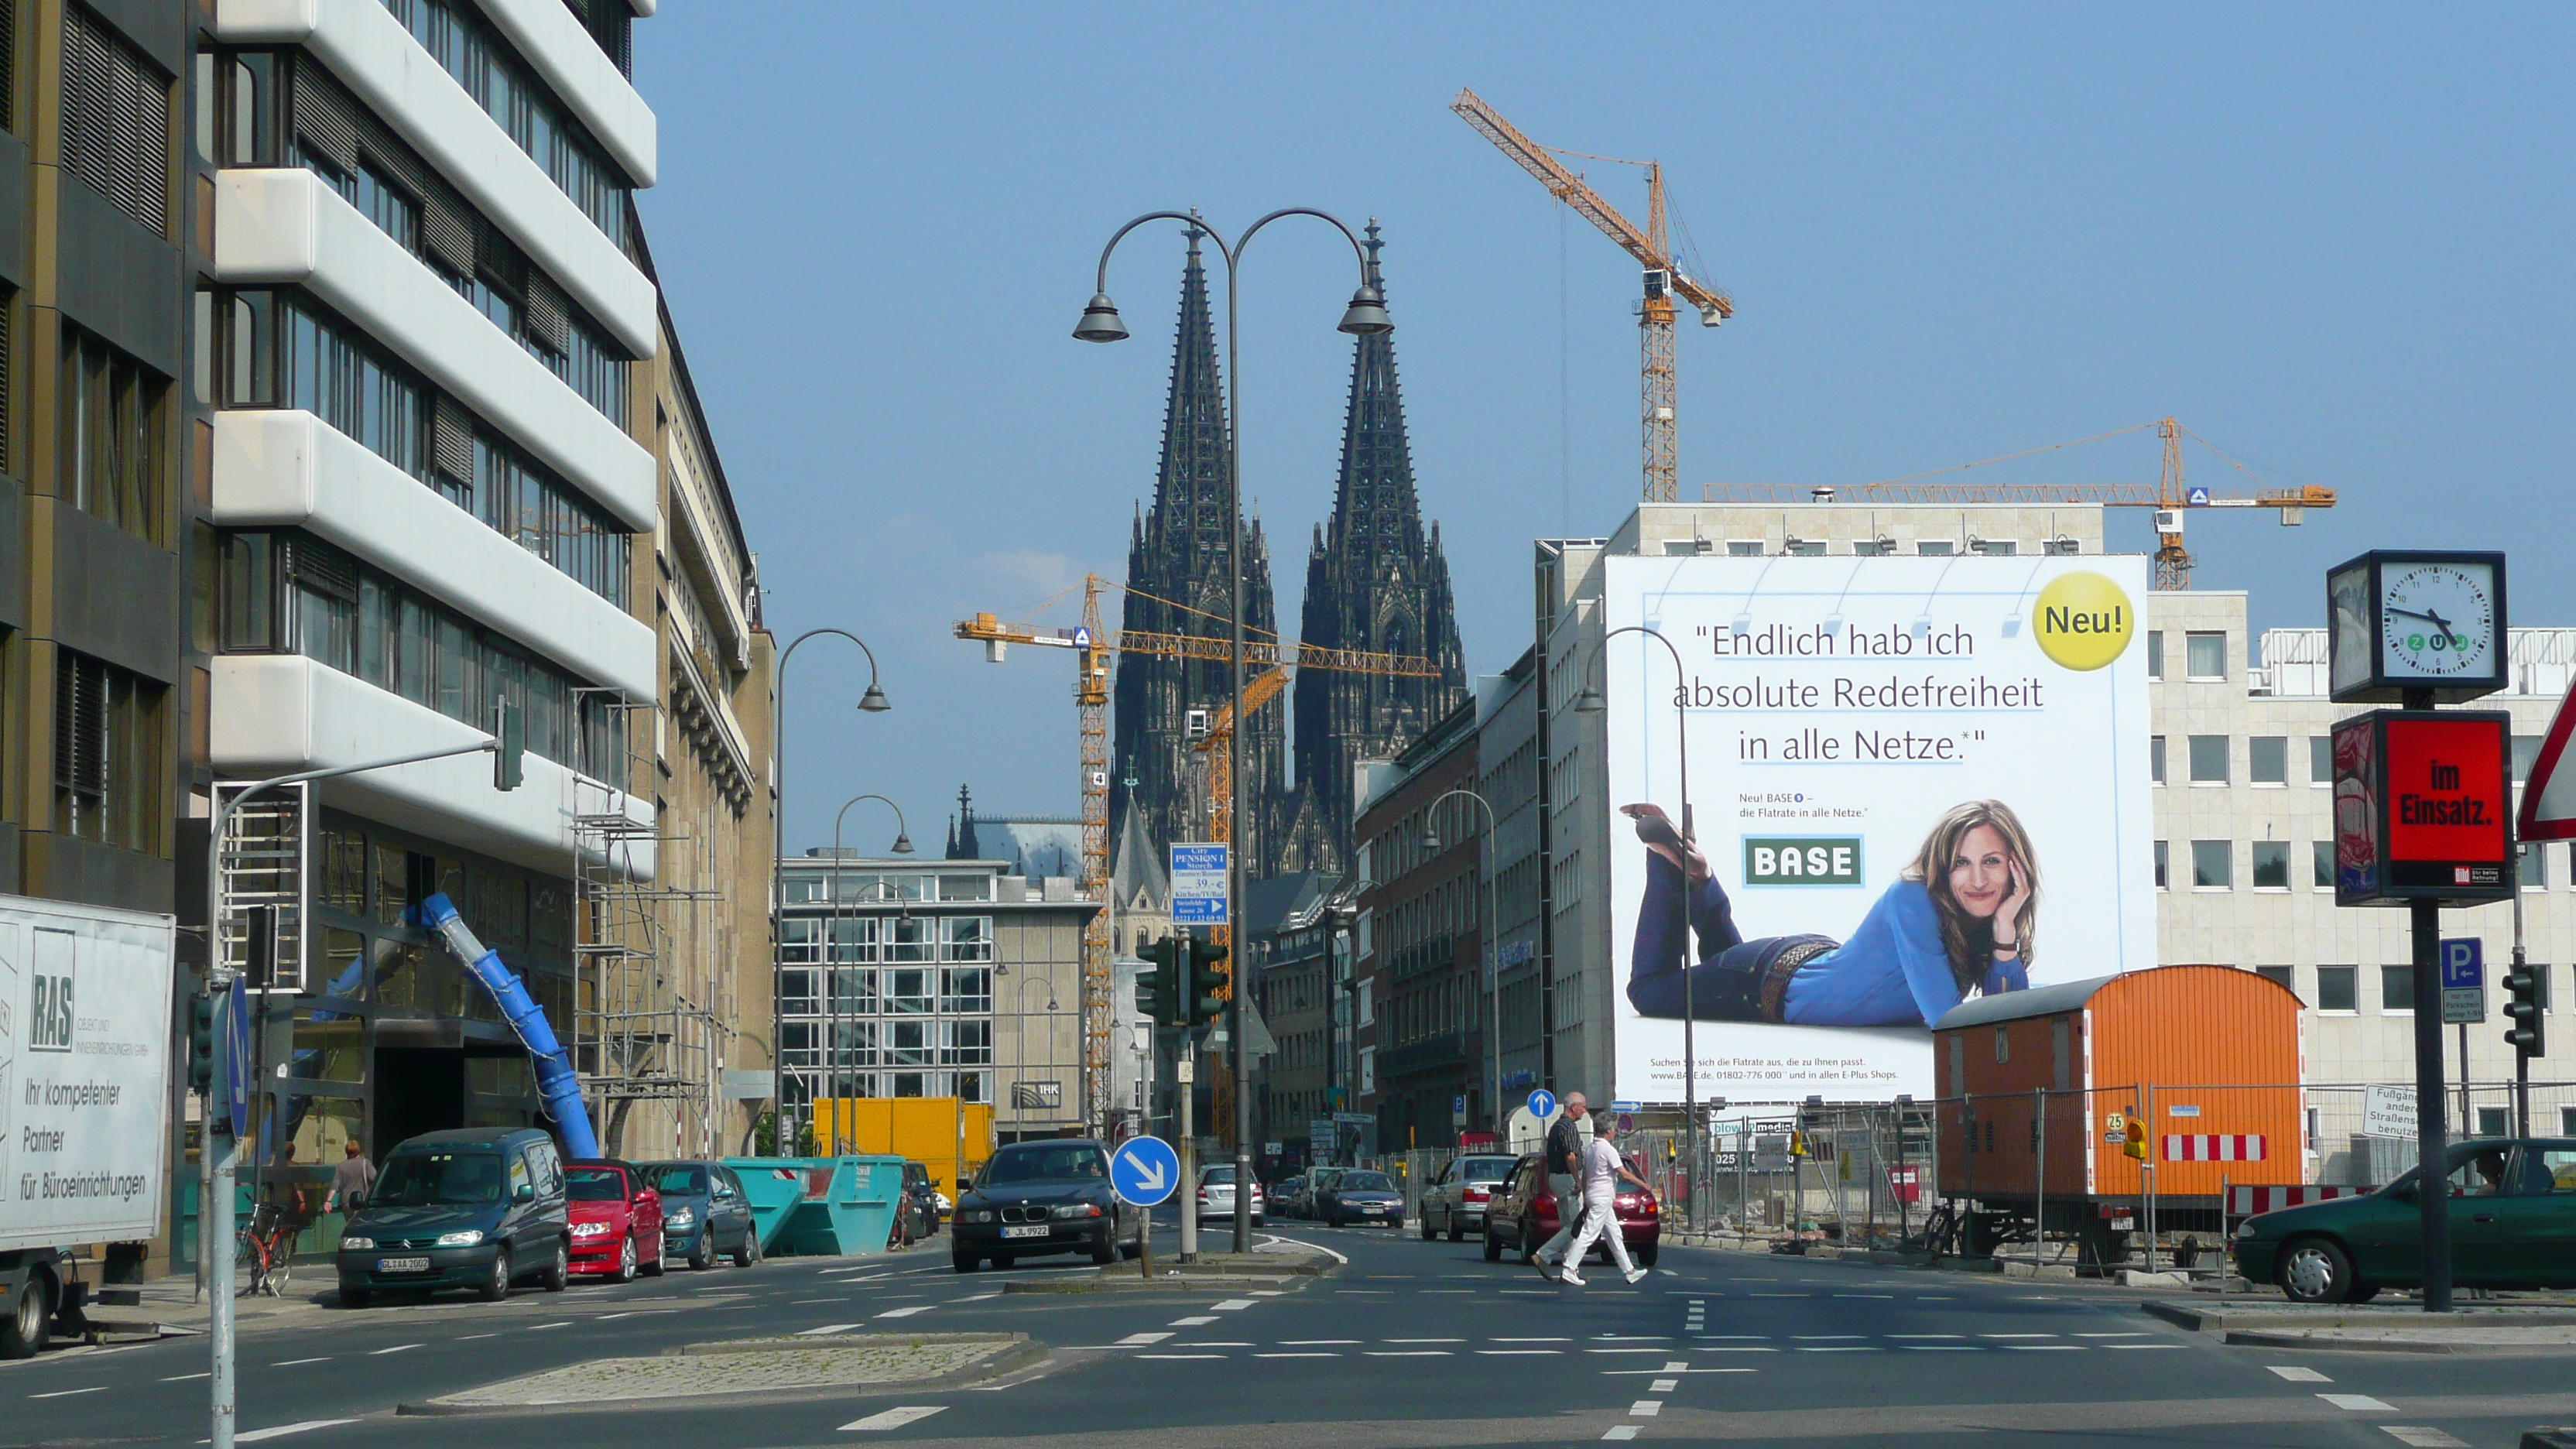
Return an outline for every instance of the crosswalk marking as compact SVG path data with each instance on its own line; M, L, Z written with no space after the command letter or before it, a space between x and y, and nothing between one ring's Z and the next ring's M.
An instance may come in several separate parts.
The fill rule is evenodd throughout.
M1636 1438L1639 1426L1622 1424L1613 1427L1602 1436L1604 1441L1621 1441Z
M900 1428L944 1411L947 1406L902 1406L881 1411L840 1426L841 1431L882 1431Z
M2332 1382L2331 1378L2310 1367L2285 1365L2269 1365L2268 1370L2286 1381L2295 1382Z
M2357 1394L2335 1393L2319 1393L2317 1397L2340 1409L2361 1412L2395 1412L2394 1406L2372 1396Z

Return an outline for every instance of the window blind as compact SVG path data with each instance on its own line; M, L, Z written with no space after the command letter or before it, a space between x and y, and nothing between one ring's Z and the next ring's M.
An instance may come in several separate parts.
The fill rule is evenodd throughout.
M169 80L142 53L80 7L65 10L62 74L61 164L97 190L131 218L157 234L167 235L169 203Z

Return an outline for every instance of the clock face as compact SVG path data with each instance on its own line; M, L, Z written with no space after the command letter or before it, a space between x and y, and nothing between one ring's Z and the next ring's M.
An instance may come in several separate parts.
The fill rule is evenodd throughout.
M2484 563L2391 563L2385 567L2379 604L2384 643L2383 669L2388 677L2432 681L2483 677L2497 672L2494 570Z

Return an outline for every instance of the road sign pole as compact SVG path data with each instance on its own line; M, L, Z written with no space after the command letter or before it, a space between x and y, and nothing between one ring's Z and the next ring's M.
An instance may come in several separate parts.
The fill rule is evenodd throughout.
M1180 1202L1179 1206L1180 1262L1187 1264L1196 1260L1196 1223L1195 1200L1196 1148L1194 1122L1195 1070L1195 1044L1185 1032L1182 1052L1176 1063L1176 1080L1180 1088L1179 1123Z
M2443 1086L2444 1055L2440 1039L2439 904L2433 900L2410 901L2414 982L2414 1035L2416 1052L2419 1167L2417 1194L2424 1259L2423 1308L2428 1313L2449 1312L2452 1305L2452 1264L2446 1184L2447 1128Z

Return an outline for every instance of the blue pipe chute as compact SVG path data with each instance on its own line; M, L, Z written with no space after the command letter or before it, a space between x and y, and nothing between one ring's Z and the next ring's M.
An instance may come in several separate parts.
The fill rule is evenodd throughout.
M452 952L493 996L502 1012L534 1060L540 1095L562 1138L569 1158L597 1158L600 1153L569 1055L557 1039L541 1007L532 999L520 977L503 963L497 950L486 949L462 921L451 901L441 892L424 900L419 908L424 922L441 935Z

